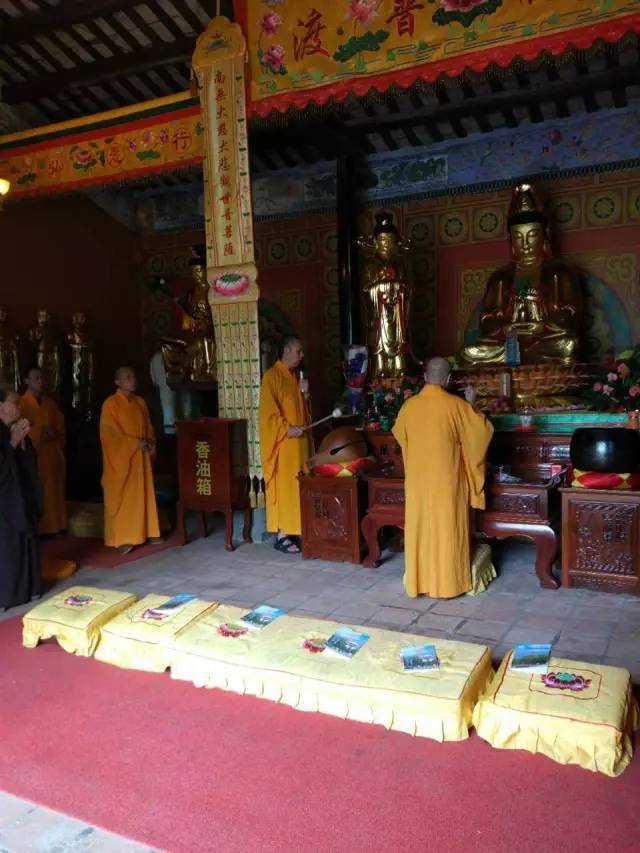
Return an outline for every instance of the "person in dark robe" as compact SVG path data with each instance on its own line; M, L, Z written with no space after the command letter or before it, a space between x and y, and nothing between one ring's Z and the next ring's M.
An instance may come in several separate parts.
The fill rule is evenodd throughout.
M30 601L32 597L41 595L41 572L38 536L38 525L41 508L40 488L38 478L36 456L28 436L29 422L20 416L20 399L18 394L9 387L0 385L0 609L4 610Z

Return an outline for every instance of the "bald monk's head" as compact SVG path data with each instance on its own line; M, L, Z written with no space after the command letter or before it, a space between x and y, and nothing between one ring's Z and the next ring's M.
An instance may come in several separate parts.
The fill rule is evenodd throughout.
M304 356L302 343L298 337L294 335L287 335L282 342L282 351L281 360L291 371L300 366Z
M44 388L44 381L42 372L40 368L32 367L26 375L25 380L26 388L39 400L42 395Z
M130 396L137 390L137 380L135 372L132 367L124 366L117 368L114 381L117 387L125 393L125 395Z
M447 359L440 357L436 357L429 360L425 367L425 381L427 384L438 385L445 388L449 382L451 370L450 365Z

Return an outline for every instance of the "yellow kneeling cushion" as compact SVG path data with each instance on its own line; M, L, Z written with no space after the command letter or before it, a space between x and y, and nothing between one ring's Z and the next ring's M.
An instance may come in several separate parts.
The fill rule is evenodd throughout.
M155 594L150 594L134 604L111 621L102 630L99 644L95 652L96 659L119 667L154 672L163 672L169 666L171 641L194 620L209 610L215 610L217 603L193 599L162 618L156 618L149 612L170 600L170 596Z
M611 776L620 775L632 758L632 734L639 724L638 707L632 694L630 674L625 669L550 657L547 675L517 672L509 669L512 656L510 651L503 660L493 681L474 709L473 723L479 736L496 748L519 749L542 754L562 764L573 764Z
M36 647L39 641L55 637L65 651L84 656L91 656L99 641L102 626L136 601L136 596L122 591L100 589L91 587L74 586L55 595L40 603L23 617L23 645L28 648Z
M350 661L305 649L305 642L329 637L340 625L329 621L282 616L265 628L235 636L224 635L227 630L244 630L237 622L247 609L222 605L194 622L177 636L172 645L171 678L189 681L200 687L217 687L242 694L246 693L288 705L299 710L319 712L363 722L379 724L391 729L443 741L467 739L473 706L492 674L489 649L482 645L439 640L369 627L355 627L371 637ZM402 646L435 643L440 663L439 670L417 673L404 673L400 657Z

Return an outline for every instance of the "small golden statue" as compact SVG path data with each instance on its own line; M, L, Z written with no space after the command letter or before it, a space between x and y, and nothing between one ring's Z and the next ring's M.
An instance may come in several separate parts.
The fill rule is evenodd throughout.
M94 361L91 343L85 330L86 322L86 315L82 312L77 312L72 315L72 331L67 334L67 341L71 351L71 362L72 408L81 412L89 412L91 407L94 378Z
M8 314L6 308L0 306L0 383L5 385L19 392L20 384L20 377L18 347L18 337L10 328L7 322Z
M409 242L400 238L391 213L383 212L376 215L376 223L371 236L359 238L357 242L365 254L364 273L364 291L369 298L370 309L369 338L373 378L397 378L406 375L408 366L414 362L408 341L408 320L410 297L410 286L405 273L405 267L402 255L409 250Z
M59 394L62 376L62 362L60 341L51 324L51 317L47 309L40 309L37 314L37 325L29 331L29 339L34 346L35 362L42 372L44 389L51 394Z
M576 272L568 265L551 257L546 215L539 208L533 187L528 184L515 186L508 222L513 261L490 275L481 310L479 339L462 350L461 361L468 365L504 364L507 337L516 335L522 364L537 364L554 361L569 364L577 359L579 344L579 331L582 313L582 296Z
M177 300L182 313L182 330L189 333L188 339L177 337L164 337L161 342L161 349L168 382L190 381L196 383L214 382L217 376L216 355L212 315L208 300L208 286L206 275L205 245L192 247L193 257L189 264L194 284L183 300Z

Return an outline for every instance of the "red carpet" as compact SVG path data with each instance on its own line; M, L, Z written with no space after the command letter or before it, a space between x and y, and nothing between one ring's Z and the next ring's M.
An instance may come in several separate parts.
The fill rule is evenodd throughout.
M172 853L257 851L387 853L592 853L637 853L640 847L637 823L640 758L615 780L524 753L495 751L477 737L459 744L439 744L370 726L296 711L250 697L198 689L161 675L122 671L97 662L69 656L52 643L28 651L19 647L19 620L0 623L0 788Z
M67 537L59 540L47 540L42 543L42 553L51 558L72 560L78 564L78 568L88 567L93 568L116 568L122 565L160 552L178 545L178 535L176 531L161 545L147 545L139 547L129 554L125 555L120 554L114 549L106 547L101 539Z

